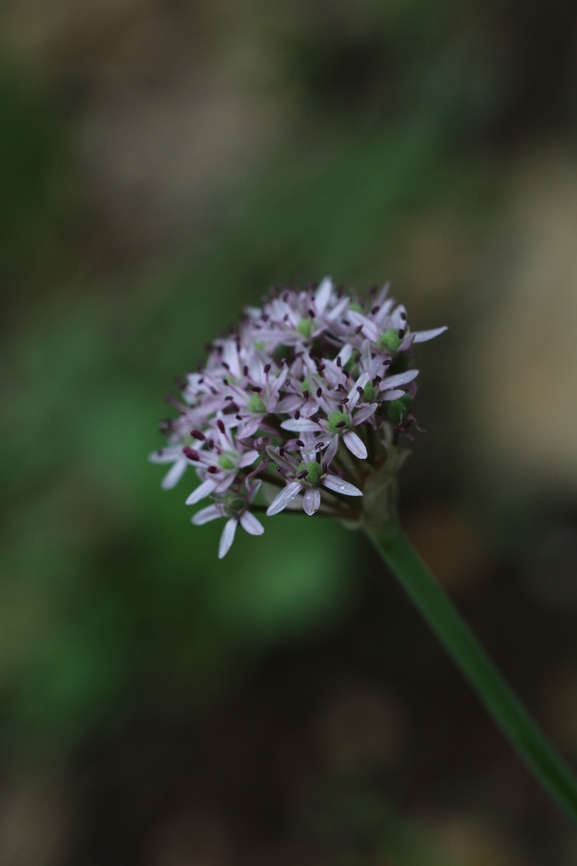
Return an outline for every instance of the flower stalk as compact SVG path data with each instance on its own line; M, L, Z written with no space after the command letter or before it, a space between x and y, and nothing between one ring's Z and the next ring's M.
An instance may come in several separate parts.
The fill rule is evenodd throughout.
M540 782L566 811L573 823L577 826L577 780L563 759L523 706L443 590L435 580L402 531L396 516L396 478L381 477L373 482L373 490L364 496L365 512L363 530L463 674L496 723L528 767Z

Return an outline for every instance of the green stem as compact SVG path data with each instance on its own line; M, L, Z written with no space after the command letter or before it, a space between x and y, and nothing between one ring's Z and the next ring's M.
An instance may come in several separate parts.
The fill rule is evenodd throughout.
M447 596L433 578L397 524L393 522L379 527L365 526L365 530L386 563L391 569L478 695L503 732L528 766L549 792L565 809L575 824L577 824L577 780L554 747L540 730L490 659Z

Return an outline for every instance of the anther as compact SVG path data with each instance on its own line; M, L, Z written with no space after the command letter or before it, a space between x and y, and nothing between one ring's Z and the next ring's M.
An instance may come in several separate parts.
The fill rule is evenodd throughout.
M358 335L362 330L363 326L364 325L359 325L356 329L355 327L354 333Z
M297 409L295 413L295 420L299 420L300 418L300 410Z
M298 473L297 478L298 480L305 478L308 474L308 470L306 469L305 468L302 472Z
M199 453L195 450L187 446L183 448L184 455L189 459L197 462L200 458Z
M218 418L217 422L217 426L220 432L223 434L225 433L225 426L222 420Z
M206 437L205 436L201 431L195 429L190 432L191 436L200 441L205 441Z
M308 400L310 395L308 390L304 390L303 393L303 397Z
M271 364L270 363L264 366L264 373L267 374L269 373L271 368Z
M304 447L304 443L305 444L301 439L297 439L296 442L297 446L301 448Z
M340 428L342 428L346 426L347 424L346 420L342 420L335 425L335 427Z
M322 388L320 387L318 388L317 389L316 394L317 398L320 398L322 395Z
M219 472L219 470L217 466L209 466L207 471L212 474L214 474Z

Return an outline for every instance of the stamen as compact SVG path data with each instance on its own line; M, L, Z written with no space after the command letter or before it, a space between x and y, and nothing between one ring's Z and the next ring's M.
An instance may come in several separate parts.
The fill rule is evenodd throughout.
M199 453L195 450L187 446L183 448L183 452L188 459L195 461L199 461L200 457Z

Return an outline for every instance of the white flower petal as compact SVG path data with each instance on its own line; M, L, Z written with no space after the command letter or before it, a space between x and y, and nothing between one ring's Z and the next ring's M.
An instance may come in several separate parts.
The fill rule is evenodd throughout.
M443 333L448 329L446 325L442 327L425 331L413 332L413 338L415 343L420 343L428 341L434 338Z
M348 393L348 401L347 408L350 409L354 408L360 397L359 389L364 390L364 388L368 382L370 377L368 373L363 373L357 380Z
M221 509L216 505L212 505L198 511L191 519L192 524L199 526L218 518L224 516Z
M350 300L348 297L344 297L339 301L338 301L332 309L327 313L325 317L328 322L335 322L338 318L345 310L348 306Z
M338 353L337 358L340 358L342 367L343 365L344 367L349 360L353 352L353 348L350 344L346 344Z
M164 463L170 463L178 459L182 456L182 446L177 446L159 449L149 455L148 459L150 462L163 464Z
M366 459L368 455L366 447L358 435L352 431L347 431L343 436L344 443L350 452L359 459Z
M258 536L264 534L264 528L258 519L249 511L244 511L240 518L241 525L246 532L254 536Z
M354 425L356 426L363 423L374 414L378 406L378 403L372 403L363 407L356 412L354 418Z
M338 435L332 436L332 438L323 456L323 463L330 464L336 455L338 450L339 444L339 439Z
M405 392L401 390L394 390L385 392L382 396L383 401L392 401L400 398L405 395Z
M415 379L419 375L419 370L413 369L402 373L385 378L380 386L381 390L386 390L399 387L407 384Z
M230 549L234 540L235 535L238 522L236 518L231 518L226 523L221 536L219 545L218 558L222 559Z
M161 483L161 487L166 490L173 488L181 479L186 469L187 465L186 459L182 458L177 460L163 479Z
M319 315L323 314L332 295L333 287L332 281L330 277L325 277L320 284L317 289L314 296L315 304Z
M194 505L212 493L217 488L217 483L208 478L187 497L185 504L188 505Z
M282 422L281 427L286 430L294 432L317 431L319 430L319 424L304 418L297 419L292 419Z
M320 506L321 500L321 494L318 488L308 488L304 494L303 503L303 508L307 515L312 515L317 511Z
M346 495L353 496L363 496L362 491L355 486L334 475L327 475L322 481L321 483L330 490Z
M277 495L267 510L267 516L273 516L285 509L299 493L301 490L303 485L299 482L291 482Z
M255 450L252 450L245 453L241 458L238 464L239 468L243 468L253 464L259 456L259 452Z

